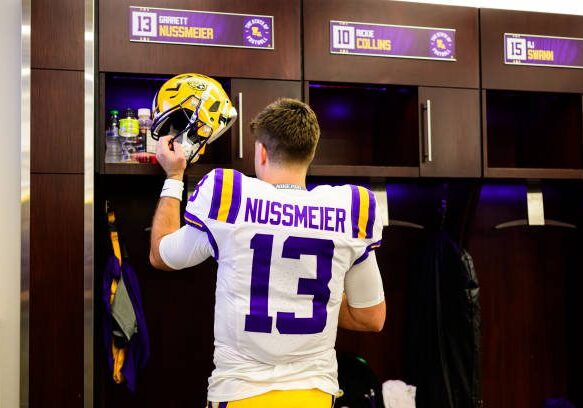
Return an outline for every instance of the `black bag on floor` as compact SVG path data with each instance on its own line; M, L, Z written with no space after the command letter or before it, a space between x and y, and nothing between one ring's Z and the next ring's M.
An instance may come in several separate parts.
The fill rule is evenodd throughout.
M384 408L382 394L381 383L364 358L354 354L337 352L338 368L338 377L340 389L343 391L343 395L335 401L334 407L339 408L345 407L352 408Z

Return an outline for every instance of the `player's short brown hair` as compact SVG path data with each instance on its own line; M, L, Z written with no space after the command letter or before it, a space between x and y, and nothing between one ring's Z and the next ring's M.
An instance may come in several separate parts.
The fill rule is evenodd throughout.
M251 130L257 141L263 144L266 148L269 159L277 163L290 164L309 164L313 159L320 134L320 130L316 115L308 105L298 100L286 98L277 100L266 107L250 123Z

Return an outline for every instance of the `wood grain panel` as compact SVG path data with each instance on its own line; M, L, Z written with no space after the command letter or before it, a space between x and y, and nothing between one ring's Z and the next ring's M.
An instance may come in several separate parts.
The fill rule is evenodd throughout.
M583 179L583 170L569 169L545 169L513 168L491 168L493 167L485 169L485 177L492 178L537 179Z
M336 165L322 165L316 164L310 166L308 172L309 176L333 176L356 177L419 177L419 167L413 167L370 166Z
M481 38L482 86L488 89L526 90L539 91L576 92L583 93L583 70L549 67L541 67L508 65L504 64L504 33L528 34L583 38L583 16L486 9L480 9Z
M304 74L306 80L371 83L382 83L479 88L478 38L478 9L471 8L372 0L305 0L303 12L304 16ZM369 23L450 28L456 29L456 50L457 62L338 55L329 54L329 20L339 20Z
M133 43L129 41L128 24L129 6L136 4L129 0L102 0L99 9L100 14L99 35L100 44L99 71L168 74L176 74L182 72L200 72L212 76L265 78L299 80L301 75L300 64L300 0L273 1L267 0L254 0L242 2L234 2L230 0L172 0L164 2L163 7L167 8L252 14L274 15L274 26L275 50L262 50L234 48L144 43ZM144 7L159 7L161 2L154 0L144 0L138 4Z
M238 120L234 123L231 133L232 139L231 146L233 146L232 153L232 162L233 167L247 174L254 174L254 145L255 139L250 130L249 124L266 106L278 99L283 97L297 99L301 99L301 83L298 81L273 81L241 79L233 79L231 82L231 99L239 113ZM239 138L239 129L242 124L243 128L243 157L239 158L239 151L240 147ZM239 93L243 93L243 110L241 106L239 99Z
M429 88L424 87L419 89L419 103L425 105L427 100L431 100L432 162L423 161L423 154L428 152L422 152L420 171L422 177L481 177L481 148L479 91L466 89ZM427 138L427 116L423 115L424 126L422 138ZM425 142L419 145L425 146Z
M580 345L583 344L583 326L576 323L580 322L583 312L583 298L580 294L580 289L583 284L583 275L578 272L580 268L576 261L568 265L572 267L566 277L566 291L567 325L566 329L568 361L568 390L567 394L576 407L583 406L583 390L581 386L583 383L583 374L580 368L583 364L583 351ZM579 233L578 240L571 243L570 248L574 251L578 251L583 245L583 237Z
M36 0L31 2L31 68L84 70L84 2L77 0L61 0L57 1L45 0Z
M492 228L498 223L526 216L526 187L504 185L483 188L469 237L469 252L473 256L481 287L480 292L482 315L482 377L483 395L486 407L513 408L527 408L543 405L544 399L559 396L567 396L569 379L567 367L573 355L567 348L567 327L577 326L577 319L568 320L565 301L566 283L576 270L580 270L582 259L576 247L580 239L580 232L557 228L521 227L498 230ZM569 187L562 191L563 203L553 204L553 195L545 191L545 205L549 210L547 217L568 221L572 214L569 208L572 198Z
M83 72L77 71L43 70L33 69L31 75L31 140L31 173L84 173L84 110L83 106L84 88Z
M83 300L83 175L51 175L31 174L30 239L30 364L29 368L30 392L30 407L83 407L83 355Z

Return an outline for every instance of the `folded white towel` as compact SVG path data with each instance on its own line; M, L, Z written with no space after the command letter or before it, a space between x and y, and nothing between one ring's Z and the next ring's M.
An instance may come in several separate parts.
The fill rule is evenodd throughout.
M408 385L401 381L397 380L389 380L384 383L382 387L383 397L384 403L386 408L415 408L416 404L415 403L416 387Z

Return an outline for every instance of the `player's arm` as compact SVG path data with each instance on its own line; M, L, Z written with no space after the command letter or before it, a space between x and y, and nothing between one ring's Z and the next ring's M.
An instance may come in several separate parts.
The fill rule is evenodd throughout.
M159 202L154 217L151 231L150 262L155 268L163 270L173 270L162 259L160 252L160 243L164 237L176 231L180 228L180 223L179 219L180 215L180 201L173 198L166 197L162 197Z
M195 228L190 225L186 225L171 234L166 235L160 240L159 249L159 255L162 267L166 270L178 270L197 265L213 255L213 250L210 244L206 233Z
M382 280L374 252L371 252L365 260L355 265L346 273L345 280L345 293L341 305L339 317L339 327L346 329L358 331L363 331L380 332L384 325L386 314L386 308Z
M172 270L172 268L164 262L160 255L160 241L166 236L180 229L180 199L172 196L165 196L160 199L154 215L151 232L150 255L150 262L155 268L165 270ZM186 165L186 161L180 143L174 143L174 150L170 150L169 146L170 136L161 137L157 145L157 160L166 172L167 180L165 184L165 188L169 194L180 197L182 193L183 185L179 188L183 178Z

